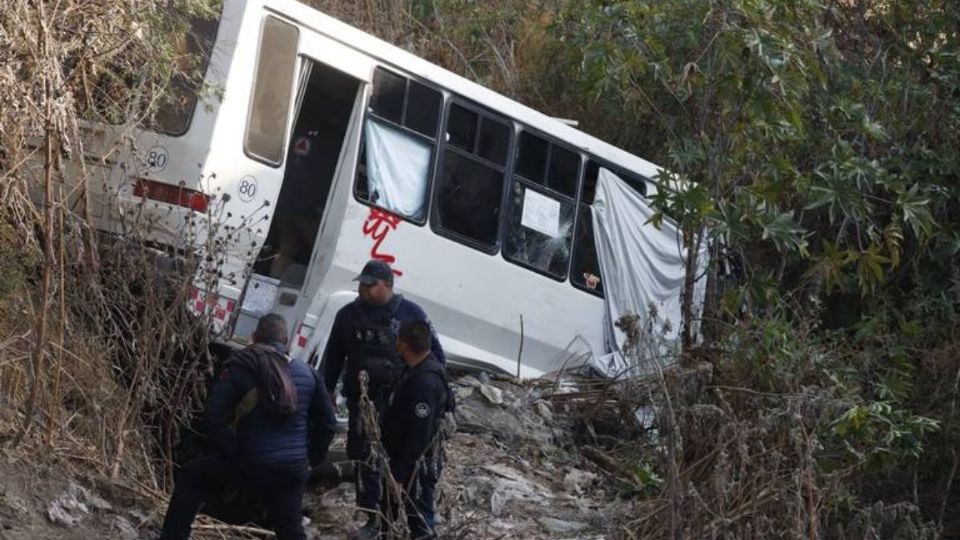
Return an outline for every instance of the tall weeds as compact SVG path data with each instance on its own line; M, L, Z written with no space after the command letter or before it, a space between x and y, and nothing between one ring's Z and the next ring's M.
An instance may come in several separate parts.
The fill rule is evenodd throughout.
M208 321L187 314L185 308L198 266L187 238L184 251L176 253L182 272L157 273L158 253L140 241L150 223L130 221L122 229L126 234L107 237L96 234L90 184L104 181L104 165L131 151L135 130L151 120L176 69L174 38L188 28L185 14L214 16L216 2L201 0L136 0L124 3L69 0L45 1L9 0L0 7L0 240L5 258L0 296L0 373L0 438L21 455L42 456L116 478L123 477L155 493L168 485L176 430L195 410L210 366L206 351ZM86 147L90 140L98 141L98 148Z

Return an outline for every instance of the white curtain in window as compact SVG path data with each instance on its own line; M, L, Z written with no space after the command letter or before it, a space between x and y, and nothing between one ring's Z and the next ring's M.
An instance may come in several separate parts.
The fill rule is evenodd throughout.
M430 145L397 129L368 117L365 127L366 149L366 172L371 196L376 204L397 214L416 219L422 218L425 212L426 191L432 150Z

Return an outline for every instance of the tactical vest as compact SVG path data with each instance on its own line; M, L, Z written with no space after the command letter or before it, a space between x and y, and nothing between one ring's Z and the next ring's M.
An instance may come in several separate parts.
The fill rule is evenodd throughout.
M358 304L356 311L357 316L351 329L349 359L347 364L345 384L350 395L359 396L359 385L358 378L360 371L366 371L369 378L368 389L372 396L381 394L391 388L402 370L403 363L397 351L397 343L399 324L394 317L403 299L397 294L383 309L373 310Z

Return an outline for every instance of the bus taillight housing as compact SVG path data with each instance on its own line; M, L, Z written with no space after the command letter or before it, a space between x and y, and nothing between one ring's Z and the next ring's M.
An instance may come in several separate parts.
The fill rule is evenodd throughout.
M141 179L137 179L133 192L134 196L187 208L200 213L207 213L211 197L199 191L185 188L181 186L167 184L162 182Z

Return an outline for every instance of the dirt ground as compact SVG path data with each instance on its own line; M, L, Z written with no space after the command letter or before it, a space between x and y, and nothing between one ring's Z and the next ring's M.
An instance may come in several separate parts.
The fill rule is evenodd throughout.
M457 379L459 432L446 444L446 463L438 494L439 532L442 539L617 538L611 527L615 517L628 510L603 472L579 456L568 432L549 403L541 398L538 387L470 376ZM95 478L70 478L57 468L37 466L29 460L0 457L0 540L113 538L125 540L155 539L165 500L144 495L142 491ZM310 539L342 539L358 525L353 513L354 489L351 482L326 479L312 485L303 502ZM194 538L257 538L261 536L203 519Z

